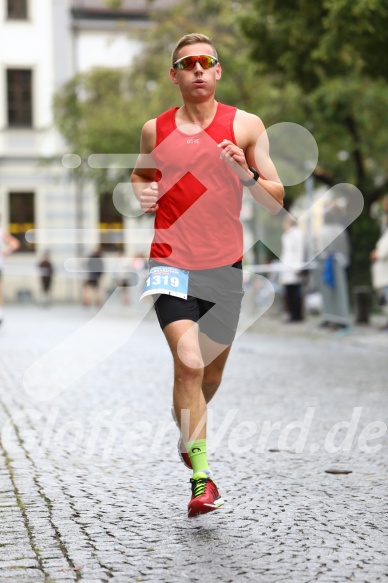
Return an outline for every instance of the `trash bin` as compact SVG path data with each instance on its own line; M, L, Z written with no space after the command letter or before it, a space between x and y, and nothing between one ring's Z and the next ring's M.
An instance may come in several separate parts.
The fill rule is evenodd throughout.
M370 310L371 304L371 288L368 286L358 286L353 289L354 309L355 322L359 324L365 324L369 323Z

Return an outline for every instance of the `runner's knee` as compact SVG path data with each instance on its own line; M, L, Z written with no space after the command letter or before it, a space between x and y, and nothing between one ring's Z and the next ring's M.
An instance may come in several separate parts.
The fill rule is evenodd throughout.
M203 380L202 385L204 389L217 389L219 386L221 382L222 378L222 372L218 371L213 371L209 373L205 373Z
M201 358L194 355L186 354L185 358L183 363L180 359L175 361L175 380L180 384L191 384L196 382L201 383L203 378L203 370L201 365L202 363Z
M181 368L184 369L188 369L201 370L201 376L203 373L203 359L201 354L199 350L196 346L189 342L179 342L177 348L174 360L175 362L175 369L177 370Z

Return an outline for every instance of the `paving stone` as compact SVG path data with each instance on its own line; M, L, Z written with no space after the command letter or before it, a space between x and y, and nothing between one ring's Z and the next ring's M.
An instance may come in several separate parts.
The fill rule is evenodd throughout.
M36 399L24 390L23 378L28 367L72 332L86 324L91 315L74 306L62 306L44 313L35 307L7 308L7 326L1 329L0 410L0 431L11 414L17 429L8 432L12 439L2 440L0 479L0 579L21 582L46 580L39 564L53 581L76 581L78 571L85 583L143 581L161 582L208 581L219 583L252 581L298 583L386 582L388 578L386 540L388 533L386 491L388 475L387 432L370 445L381 444L381 449L368 453L359 450L358 437L367 424L382 420L388 404L386 352L380 338L368 332L368 341L358 340L357 331L351 336L312 334L308 327L295 333L264 324L265 332L247 333L237 340L231 353L222 386L209 411L214 430L209 439L210 462L227 504L215 513L189 521L185 513L190 494L189 473L176 458L177 431L170 418L172 375L171 357L155 320L145 320L126 344L49 402ZM325 440L336 423L349 421L357 406L362 410L351 448L330 453L325 446ZM129 327L135 314L118 306L102 316L90 339L91 343ZM290 448L297 438L297 429L290 431L285 444L278 439L286 424L303 420L309 407L314 409L304 448L294 454ZM33 432L40 447L24 447ZM268 438L263 432L267 424L279 424ZM83 436L68 450L77 429L82 428ZM349 475L324 473L328 469L352 471ZM223 435L216 435L223 422L232 418ZM241 424L250 424L250 437L245 437ZM33 343L27 330L38 330ZM128 430L138 439L129 444ZM344 432L338 432L337 445L344 439ZM47 419L56 420L48 431ZM22 568L9 569L15 562Z
M20 569L4 569L1 573L1 581L9 580L10 581L20 583L28 583L32 581L46 582L47 580L42 572L38 570L34 571L33 569L24 570Z

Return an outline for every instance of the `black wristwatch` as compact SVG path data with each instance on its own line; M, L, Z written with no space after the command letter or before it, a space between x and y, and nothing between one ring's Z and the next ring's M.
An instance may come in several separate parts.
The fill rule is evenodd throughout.
M246 181L240 179L240 181L243 186L248 186L246 187L252 186L255 184L260 176L260 175L256 169L250 166L249 165L249 170L254 174L253 178Z

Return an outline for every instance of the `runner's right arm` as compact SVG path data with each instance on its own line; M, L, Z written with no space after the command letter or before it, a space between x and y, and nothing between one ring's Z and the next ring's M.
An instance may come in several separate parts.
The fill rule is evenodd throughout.
M20 248L21 244L19 240L15 237L9 234L10 233L3 232L1 236L6 244L6 246L3 250L3 256L7 256L11 253L19 248Z
M140 153L138 157L136 165L131 176L131 182L135 195L139 201L142 211L146 213L152 213L157 211L159 207L157 203L158 197L158 185L155 181L156 173L156 167L145 167L147 160L147 155L151 154L156 145L156 120L152 119L145 123L142 130L140 148Z

